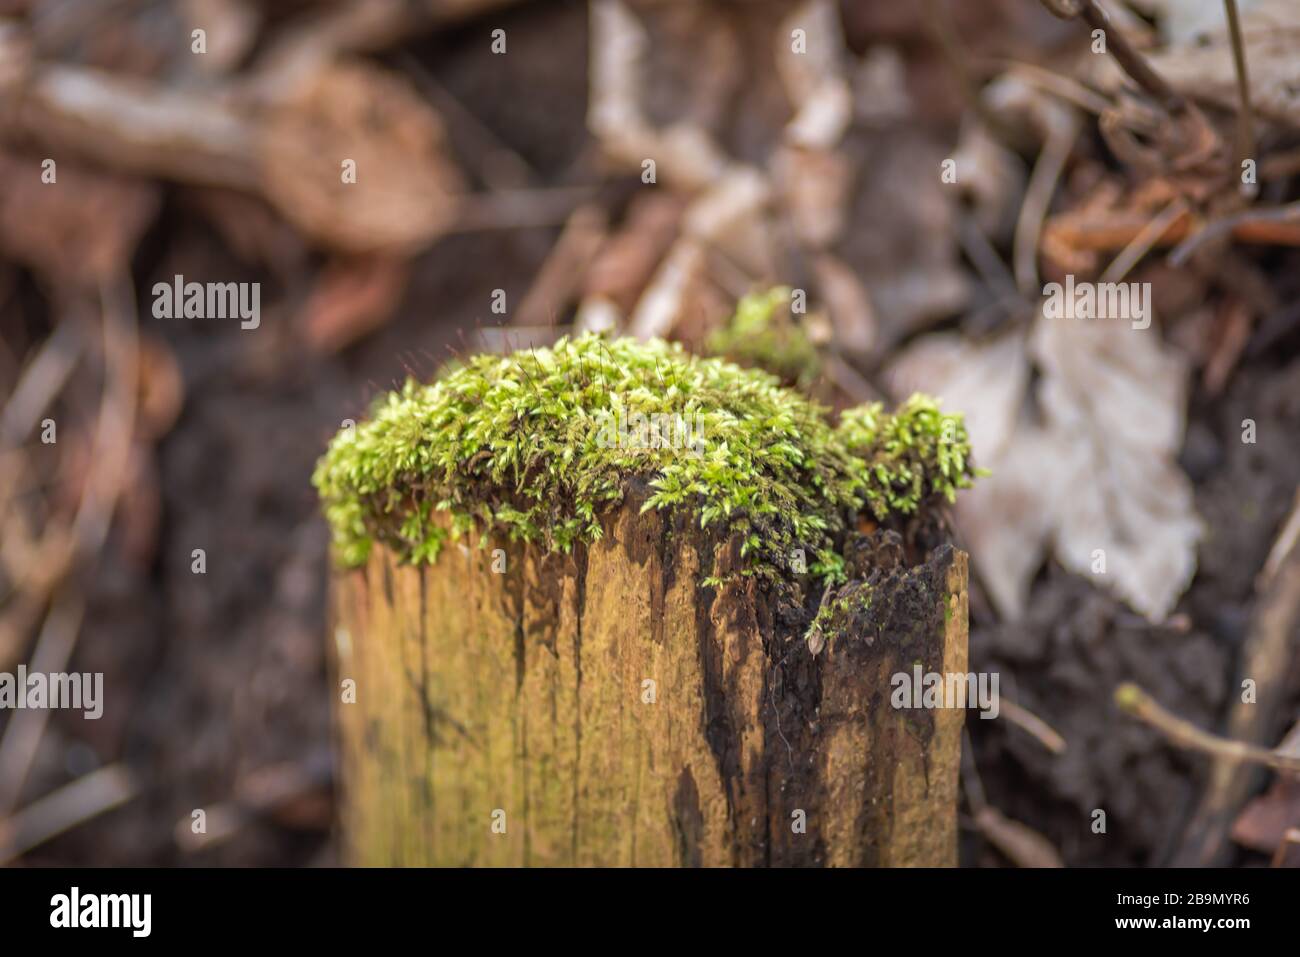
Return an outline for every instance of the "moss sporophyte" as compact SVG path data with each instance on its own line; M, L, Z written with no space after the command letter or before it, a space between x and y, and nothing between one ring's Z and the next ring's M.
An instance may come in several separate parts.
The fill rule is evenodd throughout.
M378 399L367 422L337 434L312 477L324 503L339 558L346 566L363 564L376 540L412 564L433 562L446 542L474 529L563 551L602 537L601 514L621 503L633 478L649 486L644 509L688 509L704 529L721 523L739 537L748 572L772 573L801 549L810 575L834 581L844 580L844 560L834 545L862 514L880 521L893 514L909 514L934 497L953 498L975 475L962 416L942 413L933 399L915 394L891 414L878 403L849 410L834 427L823 409L764 372L689 354L676 344L586 335L547 348L472 358L433 384L408 383Z

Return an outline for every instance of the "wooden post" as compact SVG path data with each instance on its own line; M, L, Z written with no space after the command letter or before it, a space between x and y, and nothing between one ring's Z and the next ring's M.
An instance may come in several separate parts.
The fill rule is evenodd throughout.
M701 584L710 574L736 566L737 543L707 540L687 513L646 512L630 500L604 517L602 538L567 555L473 538L449 545L432 567L401 565L378 544L364 568L336 573L334 642L342 757L342 822L349 861L363 865L706 866L950 866L956 863L956 813L963 710L896 709L891 702L891 677L912 672L964 673L967 669L967 556L949 547L938 548L924 564L874 576L869 611L832 635L815 657L803 637L808 615L782 604L782 591L753 578L728 577L716 588Z

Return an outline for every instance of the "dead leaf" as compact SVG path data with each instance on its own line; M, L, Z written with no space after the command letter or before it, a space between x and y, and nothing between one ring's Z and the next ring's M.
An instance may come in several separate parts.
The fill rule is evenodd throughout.
M1193 576L1201 525L1194 512L1190 482L1174 462L1182 441L1187 397L1185 365L1151 328L1140 330L1118 320L1040 319L1027 346L1016 334L983 346L964 342L956 336L927 336L901 355L889 369L889 386L897 396L921 389L941 396L949 408L965 411L976 464L993 472L960 496L954 516L999 615L1013 621L1023 613L1028 590L1049 546L1063 566L1113 591L1149 619L1160 622L1169 613ZM1035 395L1041 422L1024 407L1031 359L1041 375Z
M7 184L0 192L0 251L15 261L41 272L49 279L91 286L128 268L138 242L157 214L160 202L158 188L141 180L98 171L92 171L62 158L53 169L55 182L43 182L40 158L0 152L0 180Z
M796 236L811 249L825 249L837 240L843 229L847 199L852 182L853 170L844 157L836 151L785 145L776 151L771 165L773 181L789 214Z
M830 253L824 253L813 259L813 267L822 297L825 301L838 346L848 354L863 358L872 355L878 336L878 323L868 292L851 270Z
M405 259L376 256L335 261L325 268L297 320L298 328L310 347L317 353L330 354L342 349L383 325L391 316L405 291L409 274L409 263Z
M1277 775L1268 791L1250 801L1233 824L1231 836L1236 843L1271 856L1283 843L1289 829L1300 827L1300 781L1285 775ZM1300 756L1300 724L1296 724L1276 750L1283 755Z
M816 151L829 151L841 141L853 118L853 97L844 67L847 51L837 5L829 0L808 0L790 13L775 32L776 64L795 114L785 128L785 137L790 145ZM795 51L791 38L796 29L803 31L807 49Z
M1174 462L1182 443L1187 395L1185 362L1166 349L1154 328L1136 329L1123 320L1040 319L1030 349L1044 376L1038 394L1047 427L1057 439L1066 495L1058 510L1053 543L1055 554L1065 567L1110 588L1151 621L1162 621L1193 578L1202 526L1194 511L1191 483Z
M245 0L183 0L183 14L188 23L187 32L201 27L206 33L206 53L193 59L197 68L209 74L220 75L234 70L256 43L263 13L260 8Z
M1296 63L1300 56L1300 5L1291 0L1258 0L1244 7L1241 14L1241 29L1250 79L1252 107L1258 116L1300 128L1300 85L1296 81ZM1237 81L1231 42L1220 2L1217 6L1218 21L1213 30L1206 30L1210 14L1203 20L1189 20L1187 28L1179 28L1188 35L1184 45L1150 56L1152 66L1178 91L1236 113L1238 101Z
M260 130L258 152L266 194L287 218L314 239L336 249L356 253L413 251L436 239L451 222L464 180L447 155L442 122L433 109L400 76L360 62L332 64L309 76L274 106Z
M149 335L141 335L138 366L139 386L136 425L137 435L149 442L155 442L169 432L179 415L184 401L184 385L179 363L171 349L164 341Z

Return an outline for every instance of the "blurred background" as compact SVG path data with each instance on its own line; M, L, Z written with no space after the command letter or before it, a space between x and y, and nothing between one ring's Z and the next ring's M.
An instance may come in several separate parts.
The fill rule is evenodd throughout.
M1251 866L1300 862L1300 786L1228 751L1225 739L1300 756L1300 666L1300 267L1300 7L1289 0L1238 0L1251 106L1243 110L1223 0L888 2L884 0L352 0L0 0L0 670L103 672L104 717L32 709L0 712L0 862L19 865L316 865L336 863L329 685L325 665L328 535L308 478L328 439L381 392L465 352L526 347L584 328L669 338L772 370L833 408L929 390L968 418L979 463L993 472L956 507L955 533L973 557L971 668L1001 674L1001 717L971 721L963 771L963 865L1213 863ZM1049 320L1040 309L1044 284L1077 280L1150 283L1152 326ZM233 318L163 317L155 283L257 283L257 328ZM755 324L732 319L737 297L780 284L804 294ZM1124 714L1112 695L1127 680L1159 706Z

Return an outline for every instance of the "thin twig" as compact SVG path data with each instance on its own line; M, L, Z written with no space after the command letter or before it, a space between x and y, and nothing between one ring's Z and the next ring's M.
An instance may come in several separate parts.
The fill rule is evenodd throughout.
M980 88L967 48L960 40L948 6L941 0L926 0L926 21L932 35L956 77L969 109L1003 142L1014 142L1015 138L1002 117L992 111L980 95Z
M78 557L85 559L97 556L106 538L115 506L125 479L136 412L138 385L138 334L134 296L129 279L101 289L102 319L106 370L104 392L92 452L95 469L90 473L72 527ZM0 746L0 814L16 805L50 714L45 708L17 711L7 724ZM84 596L73 587L64 586L52 602L32 657L32 672L51 673L64 671L73 651L85 608Z
M0 820L0 866L7 864L40 844L128 801L137 793L136 783L128 770L122 764L113 764L94 771L62 787L29 805L6 820Z
M1035 714L1002 695L1000 699L1000 714L1013 724L1025 731L1037 740L1049 751L1054 754L1063 754L1067 749L1067 744L1062 735Z
M1100 115L1113 108L1114 104L1109 99L1095 92L1073 78L1051 71L1030 63L1011 59L994 60L1008 71L1041 90L1052 94L1094 115Z
M1108 15L1092 0L1042 0L1044 6L1057 17L1064 19L1081 18L1090 28L1102 30L1106 37L1106 49L1130 78L1154 97L1157 102L1171 115L1181 114L1187 107L1187 100L1176 91L1151 66L1143 55L1131 45L1121 30L1113 29Z
M1300 775L1300 757L1263 748L1243 742L1220 737L1205 731L1166 710L1136 684L1125 682L1116 689L1113 699L1120 708L1162 732L1172 743L1185 749L1198 751L1234 762L1248 762L1263 765L1279 772Z
M0 815L16 806L34 760L50 714L47 708L34 708L14 711L0 740ZM46 617L31 660L30 672L48 674L64 671L71 656L84 615L84 597L74 589L67 586L56 596Z
M1234 215L1226 216L1206 225L1181 243L1169 255L1169 263L1176 267L1181 267L1197 249L1210 240L1234 233L1242 227L1268 223L1280 224L1289 223L1300 223L1300 200L1280 207L1248 209Z
M1072 113L1068 113L1068 121L1049 125L1046 141L1033 168L1018 217L1013 243L1013 262L1017 285L1023 295L1036 299L1040 292L1037 258L1043 224L1058 182L1073 149L1080 125Z
M1161 211L1158 215L1149 221L1115 258L1104 272L1101 283L1119 283L1141 259L1157 244L1167 231L1188 209L1186 201L1180 196L1176 196Z
M1251 102L1248 70L1237 7L1236 0L1224 0L1225 7L1233 49L1234 64L1236 72L1239 103L1239 111L1237 119L1237 148L1238 170L1242 169L1246 161L1255 159L1254 119ZM1240 186L1243 195L1253 196L1258 190L1257 185L1243 181Z
M1272 547L1256 582L1256 588L1262 591L1271 585L1285 559L1297 546L1300 541L1300 487L1298 487L1295 494L1291 511Z

